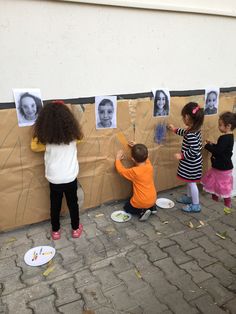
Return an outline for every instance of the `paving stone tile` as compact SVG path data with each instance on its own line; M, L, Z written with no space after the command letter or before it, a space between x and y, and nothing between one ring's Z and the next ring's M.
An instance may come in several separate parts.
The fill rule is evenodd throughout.
M85 229L84 227L84 232L86 236L87 240L88 239L94 238L101 235L102 234L100 230L98 229L97 228L96 224L94 223L90 223L92 224L87 224Z
M65 305L63 305L58 308L60 313L67 314L83 314L84 312L83 308L84 304L82 300L79 300ZM45 313L47 313L46 311Z
M122 282L113 271L113 267L109 266L108 267L101 269L93 271L93 275L97 277L101 283L102 287L103 292L104 291L108 289L110 289L116 286L121 284Z
M163 300L162 301L166 303L173 313L178 314L188 313L189 314L194 314L199 313L197 309L193 307L188 303L187 303L183 297L182 293L179 291L177 291L173 293L169 293L168 295L163 296Z
M208 293L211 295L214 300L214 301L218 306L222 306L224 304L228 301L233 299L235 297L233 293L229 292L227 289L222 286L216 278L211 278L213 279L209 279L201 283L202 288Z
M178 245L173 245L175 246L170 246L166 248L163 249L164 252L168 253L168 255L170 255L177 265L178 264L182 264L187 262L193 259L192 258L192 257L184 253Z
M219 280L220 283L225 287L227 287L234 282L236 282L236 275L232 274L232 273L225 269L223 265L219 263L215 263L215 264L209 266L205 268L205 272L206 271L210 273Z
M16 274L21 272L21 268L16 265L16 261L15 260L17 256L12 256L14 257L8 257L0 260L0 280L10 275Z
M186 253L193 257L198 263L200 267L206 267L216 262L217 260L209 255L205 253L203 249L199 247L188 251Z
M141 290L135 290L137 291L131 293L132 296L141 307L142 307L143 311L142 313L151 314L156 314L161 313L161 314L166 310L168 310L167 306L159 302L159 300L158 300L150 287L147 287Z
M210 240L209 240L207 236L204 236L193 240L193 242L194 242L200 245L208 254L212 252L214 252L221 249L221 247L220 246L215 244Z
M167 253L166 253L158 247L157 243L153 242L155 243L151 243L143 245L142 248L146 253L148 257L148 259L152 262L156 261L160 259L166 258L167 257Z
M72 244L69 246L65 247L61 249L57 249L57 254L60 254L62 258L62 261L63 265L68 265L66 264L71 263L78 260L79 258L77 251L74 250L74 246Z
M128 270L134 266L132 265L131 265L126 257L122 256L118 257L114 258L116 259L111 260L111 265L113 266L114 272L118 273Z
M32 313L39 314L51 313L50 314L58 313L58 312L54 304L55 298L55 296L51 295L40 299L29 302L28 306L33 309L34 312Z
M229 314L236 314L236 298L234 297L233 299L229 301L223 306L224 308L225 309L231 313Z
M96 282L97 280L97 279L89 269L85 269L75 273L75 275L74 275L76 280L74 284L75 288L79 288L84 286L89 285Z
M172 278L179 277L186 275L186 272L180 268L173 262L172 258L168 257L168 258L163 259L155 262L154 265L156 266L168 276L168 278Z
M115 308L120 311L124 311L129 313L129 309L131 309L137 307L138 305L135 300L134 298L129 295L128 290L125 286L126 285L120 285L116 287L107 291L104 293L107 298L111 300L112 304L114 304Z
M191 276L193 281L198 284L199 283L206 280L213 277L212 276L212 275L201 268L196 261L191 261L184 264L181 264L180 267L181 268L188 272Z
M109 305L110 302L109 301L103 293L101 289L101 285L97 283L93 284L90 284L85 286L78 289L78 292L81 293L82 299L84 300L86 308L93 310L94 310L103 306Z
M57 297L55 301L56 306L59 306L73 302L78 300L81 299L81 295L77 293L77 292L74 285L74 280L73 278L70 278L59 281L58 281L50 286L54 289L55 289Z
M204 295L192 301L192 304L195 305L200 312L206 314L213 314L211 313L218 314L225 314L226 312L221 309L218 305L216 305L212 298L208 295Z
M162 249L170 246L175 245L175 242L171 240L168 238L165 238L161 239L156 241L156 242L159 248Z
M198 245L192 241L194 239L203 235L199 232L194 230L193 231L185 232L187 233L177 234L170 239L178 243L182 250L185 251L193 249L197 247L198 247Z
M26 284L22 283L21 278L20 278L22 273L18 273L16 274L8 275L8 276L1 279L1 283L3 284L2 295L6 295L10 294L15 291L18 290L22 289L26 287Z
M128 288L129 293L133 292L137 290L143 289L147 287L147 284L143 279L141 274L137 269L133 268L133 269L128 270L119 274L118 273L119 278L123 281Z

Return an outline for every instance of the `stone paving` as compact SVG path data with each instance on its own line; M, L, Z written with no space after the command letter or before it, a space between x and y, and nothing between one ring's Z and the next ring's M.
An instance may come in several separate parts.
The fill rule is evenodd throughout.
M229 215L224 215L222 202L217 203L211 200L210 195L201 192L202 212L195 214L187 214L180 211L181 204L176 203L173 209L160 209L145 222L140 222L134 217L126 223L114 223L110 217L112 211L122 209L123 203L119 202L93 209L81 215L84 231L80 239L71 239L70 220L67 216L62 219L62 238L58 241L51 241L50 236L50 221L44 222L1 234L0 241L0 290L1 294L0 313L21 314L43 314L47 313L82 314L139 314L143 313L148 314L194 314L198 313L211 314L236 313L236 211ZM23 259L25 252L33 246L48 245L55 247L57 253L51 263L38 267L27 266ZM159 197L166 197L174 200L184 191L183 187L159 193Z

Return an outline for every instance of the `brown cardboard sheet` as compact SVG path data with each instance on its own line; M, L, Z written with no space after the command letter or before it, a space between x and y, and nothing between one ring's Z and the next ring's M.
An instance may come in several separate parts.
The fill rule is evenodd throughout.
M133 140L137 143L144 143L149 148L149 156L154 166L155 182L158 192L167 189L183 184L176 177L177 162L173 154L180 151L182 138L167 131L165 142L158 144L154 141L154 131L157 123L171 123L180 127L184 127L181 116L181 108L189 101L198 101L203 107L204 95L187 97L171 97L170 115L166 117L153 117L153 100L149 98L122 100L118 100L117 109L117 129L96 130L95 121L95 104L75 105L71 106L74 114L82 126L84 134L84 139L78 146L78 155L80 170L78 179L84 192L84 201L81 211L98 206L104 203L129 198L132 190L130 182L119 176L114 167L116 153L120 148L125 151L126 158L123 163L127 166L131 165L129 150L126 141ZM0 111L0 232L49 219L49 192L48 183L44 176L44 166L43 153L33 153L30 149L30 144L32 133L32 127L18 127L15 109L5 109ZM205 121L202 130L203 140L208 139L215 142L219 135L218 128L218 115L204 117ZM219 112L231 110L236 102L236 92L220 94ZM204 171L209 167L209 155L204 151ZM62 213L68 212L64 201L63 202Z

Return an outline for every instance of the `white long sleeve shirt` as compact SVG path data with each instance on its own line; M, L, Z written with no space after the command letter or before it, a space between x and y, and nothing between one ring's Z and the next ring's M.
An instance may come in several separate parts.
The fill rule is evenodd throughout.
M78 175L79 171L79 166L77 156L77 141L73 141L68 144L59 144L61 145L53 144L46 144L46 148L44 156L45 164L45 176L50 183L57 184L68 183L74 181Z

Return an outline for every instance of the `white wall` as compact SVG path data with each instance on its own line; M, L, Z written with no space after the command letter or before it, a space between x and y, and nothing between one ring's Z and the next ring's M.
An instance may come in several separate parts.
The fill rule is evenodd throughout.
M236 18L219 16L117 7L67 2L26 0L0 0L0 102L13 101L11 88L36 87L40 88L44 99L55 98L69 98L107 94L131 93L149 91L154 87L166 87L172 90L199 89L208 86L228 87L236 85L236 60L235 56L236 44Z

